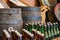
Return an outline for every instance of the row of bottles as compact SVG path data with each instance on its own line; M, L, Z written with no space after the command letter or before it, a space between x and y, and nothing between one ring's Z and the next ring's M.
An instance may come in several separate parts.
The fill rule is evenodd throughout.
M2 40L22 40L22 35L16 30L6 31L8 30L3 30Z
M2 39L5 40L45 40L44 34L42 34L38 31L34 29L32 29L32 33L25 29L22 29L22 34L21 34L16 30L12 30L11 27L9 31L5 30L3 30L3 34Z
M33 22L35 23L29 23L25 25L26 28L25 29L32 33L32 29L34 29L40 32L45 35L46 40L51 40L55 38L60 37L60 33L58 27L59 29L59 25L57 22L55 23L48 22L46 23L41 24L43 23L39 23Z
M3 40L53 40L51 39L56 40L55 38L59 38L57 40L60 38L60 33L58 28L59 26L57 22L55 23L51 23L49 22L45 23L41 24L43 23L39 23L33 22L35 23L29 23L24 26L27 28L22 29L22 34L21 34L16 30L12 29L14 28L9 28L8 32L7 30L3 30L3 38L2 36Z
M22 36L25 38L22 39L27 40L45 40L45 38L44 34L42 34L38 31L34 29L32 29L32 32L27 31L29 30L23 29L24 31L23 32L25 36L26 37ZM27 37L27 35L28 35L28 36ZM28 37L29 37L29 38L28 39Z

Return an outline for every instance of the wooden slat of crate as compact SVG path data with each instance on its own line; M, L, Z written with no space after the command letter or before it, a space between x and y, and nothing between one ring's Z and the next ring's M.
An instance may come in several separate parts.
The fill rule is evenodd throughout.
M0 0L0 2L4 8L10 8L7 3L3 0Z
M8 0L17 6L27 6L27 5L18 0L17 1L13 0Z
M37 5L37 1L39 0L19 0L22 2L28 5L29 6L33 7Z

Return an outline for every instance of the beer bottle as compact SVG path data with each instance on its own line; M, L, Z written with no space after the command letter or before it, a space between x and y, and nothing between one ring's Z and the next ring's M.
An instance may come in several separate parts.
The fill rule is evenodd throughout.
M49 40L50 38L51 40L51 28L50 23L47 23L48 29Z
M45 36L46 40L48 40L49 35L48 37L48 32L47 28L48 30L47 25L43 25L45 26Z
M51 36L51 40L54 38L55 38L56 31L55 30L54 24L50 22L49 25L50 23L50 28Z
M36 31L37 35L39 40L45 40L45 38L44 34L40 33L42 32Z
M56 25L57 24L53 23L54 27L53 29L54 29L55 38L56 38L58 33L57 30Z
M32 32L34 34L34 40L40 40L41 38L40 38L39 34L38 34L36 29L32 29ZM40 34L41 34L41 33Z
M36 21L34 24L34 29L38 30L38 26Z
M45 40L45 38L44 34L41 34L41 40Z
M34 40L44 40L45 38L44 39L44 34L40 34L42 33L38 31L34 29L33 28L32 32L34 35Z
M17 30L15 30L11 27L9 27L8 31L9 31L11 36L11 40L18 40L19 39L18 36L15 31ZM19 34L19 36L20 36L20 35Z
M30 32L25 29L22 29L22 35L23 39L21 40L34 40L34 35L30 33Z
M14 35L15 33L15 40L22 40L22 36L16 29Z
M45 34L44 33L44 24L42 24L41 31L41 33Z
M52 33L51 30L52 32L51 25L53 23L49 22L48 21L50 30L50 34L52 37Z
M54 33L53 27L54 29L52 22L51 25L51 36L52 34L51 39L55 38Z
M11 37L7 30L3 30L3 40L11 40Z
M37 23L37 30L38 32L40 27L39 24L41 23Z
M28 31L31 32L32 32L32 23L29 23L28 26Z
M24 28L27 30L28 30L28 23L26 23Z
M34 29L34 21L32 24L32 29Z
M13 30L10 32L11 38L12 40L16 40L15 34L15 30Z
M60 33L58 28L59 26L59 25L56 21L55 25L56 23L55 27L56 25L56 30L58 34L59 37L60 35Z
M11 32L11 36L12 40L22 40L22 35L16 30L12 31Z
M40 31L40 27L42 27L41 23L42 25L41 21L38 21L37 25L38 27L38 31Z
M38 31L43 32L41 30L42 24L39 24L39 26Z
M36 30L34 29L32 29L32 33L35 35Z

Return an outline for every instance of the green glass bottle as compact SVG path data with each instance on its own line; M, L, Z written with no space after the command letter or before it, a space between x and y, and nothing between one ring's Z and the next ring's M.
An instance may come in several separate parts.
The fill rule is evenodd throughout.
M42 26L43 25L39 24L38 32L39 30L41 33L41 28Z
M24 27L27 31L28 29L28 23L24 25L26 26Z
M32 22L32 29L34 29L34 22Z
M34 29L38 30L38 26L36 21L34 24Z
M51 27L49 23L47 23L48 29L49 40L51 39Z
M31 32L32 32L32 23L29 23L28 26L28 31Z
M51 24L51 39L55 38L54 34L54 30L53 27L54 29L52 22Z
M45 27L44 29L44 24L40 23L38 26L38 32L39 30L42 34L46 33L44 31Z
M57 37L58 31L57 33L56 23L53 23L54 27L53 30L54 28L55 39Z
M46 40L48 40L48 34L47 29L47 25L44 25L45 29L45 36Z
M60 36L60 33L58 28L59 26L59 25L56 21L55 25L58 36Z
M52 31L51 26L52 23L51 22L47 22L49 23L50 33L50 38L52 36L52 32L50 31Z
M39 24L41 23L37 23L37 30L38 32L40 27Z
M42 34L44 34L44 24L42 24L41 31Z

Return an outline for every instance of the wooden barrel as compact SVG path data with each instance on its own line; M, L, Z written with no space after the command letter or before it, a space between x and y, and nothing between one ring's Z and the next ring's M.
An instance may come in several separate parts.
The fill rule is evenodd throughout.
M57 0L41 0L39 1L43 3L41 4L48 6L52 6L57 4Z
M20 33L22 28L23 22L21 15L21 9L19 8L15 9L17 8L12 8L10 9L0 9L0 36L2 36L2 31L3 29L7 29L7 31L9 27L13 27L14 29L19 31Z
M22 11L22 15L24 24L27 23L38 22L42 20L40 9L40 7L21 7Z
M17 8L21 8L22 12L22 16L24 24L28 23L37 22L41 21L42 19L40 9L40 7L14 7Z

